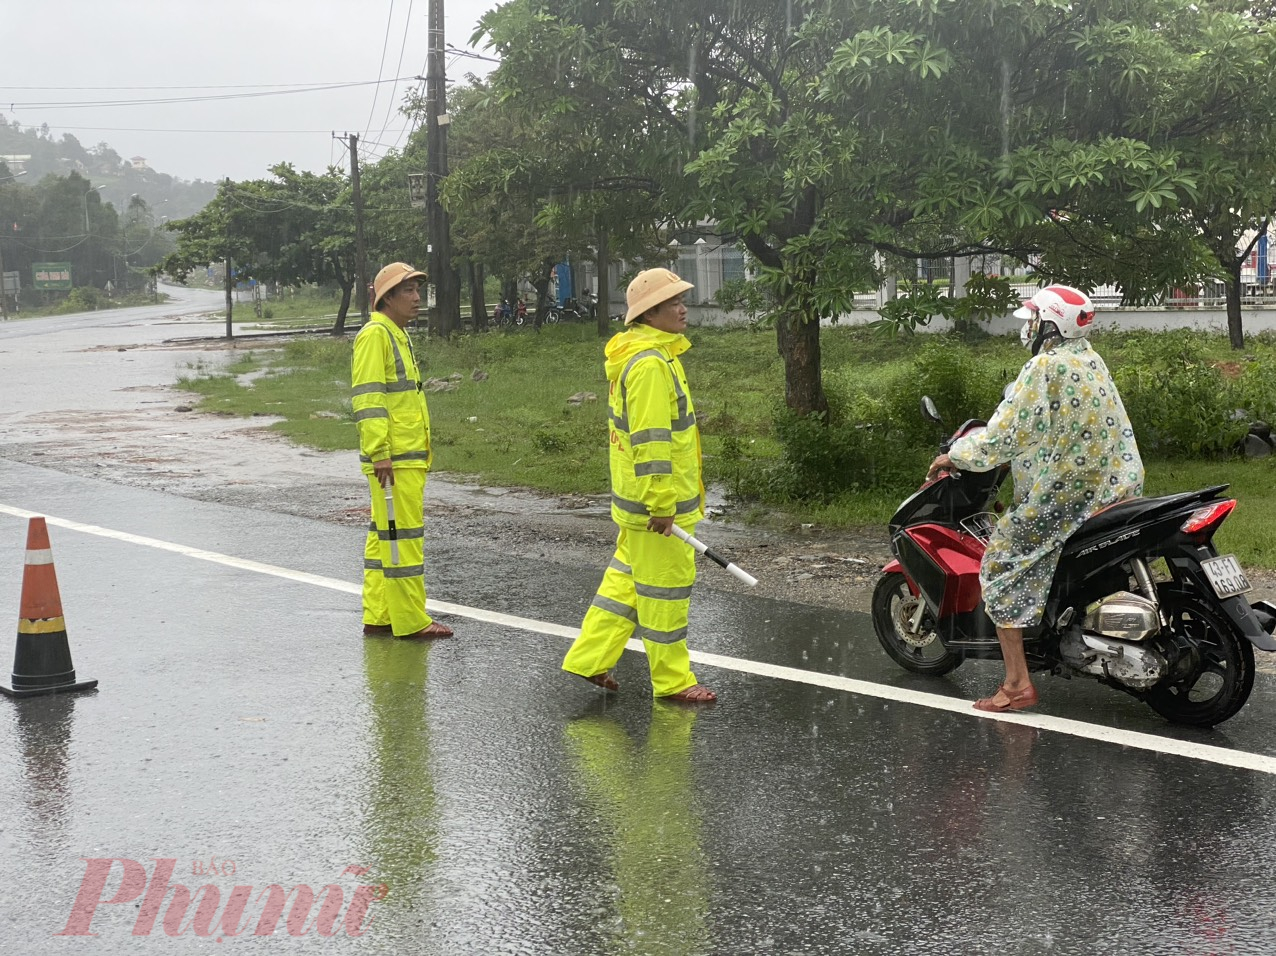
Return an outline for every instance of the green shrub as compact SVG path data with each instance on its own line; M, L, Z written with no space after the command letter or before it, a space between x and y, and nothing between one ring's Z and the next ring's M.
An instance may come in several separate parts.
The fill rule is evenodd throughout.
M1236 413L1244 405L1243 388L1223 373L1216 363L1202 356L1201 334L1187 329L1139 338L1138 343L1139 361L1126 361L1112 370L1142 453L1159 457L1218 456L1232 454L1235 444L1245 435L1249 421ZM1259 375L1268 373L1255 373L1253 385L1260 385Z
M952 336L941 335L923 344L910 369L898 376L887 388L886 399L890 420L899 439L912 446L933 446L935 442L934 426L920 416L921 397L928 394L934 401L946 425L950 428L969 418L988 419L1000 403L1005 387L1018 375L1019 367L1010 362L1001 365L957 345Z
M67 297L61 304L59 311L66 313L73 313L97 309L104 295L98 289L91 287L76 287L71 290Z
M1247 362L1243 368L1237 385L1240 405L1251 420L1263 420L1269 423L1276 421L1276 364L1269 355L1266 361L1256 360Z
M818 414L801 417L783 410L777 415L774 427L784 451L783 461L769 477L772 492L784 500L828 500L842 493L875 487L899 478L900 462L880 423L858 422L832 412L829 416Z

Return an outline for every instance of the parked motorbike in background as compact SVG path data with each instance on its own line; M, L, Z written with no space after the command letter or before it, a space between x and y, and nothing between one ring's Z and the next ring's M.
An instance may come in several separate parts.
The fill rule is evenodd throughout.
M556 323L560 321L576 321L593 317L586 306L582 306L576 299L568 297L562 306L550 306L547 312L546 321L550 323Z
M1025 630L1024 642L1030 668L1066 677L1088 677L1136 697L1172 723L1209 727L1233 717L1248 700L1254 680L1254 648L1276 652L1276 606L1264 601L1251 605L1244 595L1252 588L1235 556L1218 554L1212 538L1238 502L1222 496L1227 484L1197 491L1117 502L1095 515L1065 542L1040 625ZM1010 469L1003 467L985 473L951 472L927 481L899 506L889 525L893 559L885 566L872 598L872 619L881 647L901 666L916 673L942 676L969 659L1001 660L994 624L985 613L979 580L980 563L999 508L995 501ZM970 419L939 447L945 454L954 440L987 424ZM922 415L943 427L933 401L922 398Z

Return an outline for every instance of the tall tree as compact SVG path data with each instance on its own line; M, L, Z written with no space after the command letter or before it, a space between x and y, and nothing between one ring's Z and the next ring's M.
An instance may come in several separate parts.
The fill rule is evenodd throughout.
M634 144L641 141L633 127L642 117L594 88L588 98L571 98L570 108L542 111L536 98L509 95L509 90L477 82L453 95L452 171L443 195L453 213L457 244L498 274L527 276L541 292L548 288L549 271L558 261L594 262L603 308L599 310L599 334L609 334L606 311L609 258L666 256L663 230L675 205L665 199L663 182L643 172L645 161L657 149L654 138L645 140L645 157L637 157ZM551 58L533 61L542 91L553 86L557 75ZM523 33L526 42L536 43L534 25L531 34Z
M236 263L242 277L283 284L334 284L342 291L333 333L342 334L356 279L353 220L348 179L335 167L322 174L296 171L290 164L282 163L271 168L273 179L223 183L215 199L195 216L169 223L168 228L178 234L177 250L163 261L163 270L183 282L192 270L230 258Z

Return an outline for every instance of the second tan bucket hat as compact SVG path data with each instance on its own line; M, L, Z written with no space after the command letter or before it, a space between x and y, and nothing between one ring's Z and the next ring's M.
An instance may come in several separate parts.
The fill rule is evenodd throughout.
M664 268L653 268L638 273L627 287L626 298L628 308L625 318L625 325L629 325L648 310L687 290L694 288L693 284L680 278L676 273Z
M376 309L384 295L402 282L415 278L426 280L426 274L403 262L395 262L387 265L378 272L374 280L373 286L374 290L372 308Z

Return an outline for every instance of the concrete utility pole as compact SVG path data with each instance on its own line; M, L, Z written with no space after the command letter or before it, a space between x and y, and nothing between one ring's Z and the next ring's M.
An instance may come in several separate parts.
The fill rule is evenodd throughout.
M2 250L0 250L0 316L6 322L9 318L7 300L7 291L4 284L5 280L5 271Z
M349 143L353 199L355 215L356 237L357 302L360 313L365 322L369 319L368 284L368 274L364 226L364 213L360 187L360 177L357 146L358 138L357 134L349 134Z
M224 276L226 311L226 338L231 339L233 335L232 317L233 311L233 293L232 260L229 247L230 243L229 225L228 223L227 242L227 249L224 261ZM225 194L228 201L231 188L231 181L228 176L224 182Z
M459 279L453 267L450 237L450 219L439 200L440 181L448 174L447 148L446 80L444 54L444 0L429 0L428 17L428 52L426 78L427 132L427 233L430 251L428 269L430 282L434 285L436 303L433 326L446 337L460 326Z

